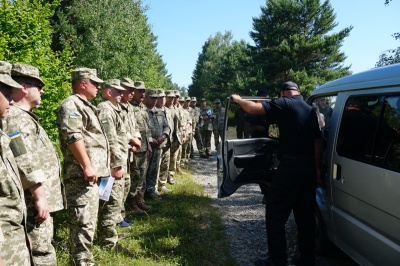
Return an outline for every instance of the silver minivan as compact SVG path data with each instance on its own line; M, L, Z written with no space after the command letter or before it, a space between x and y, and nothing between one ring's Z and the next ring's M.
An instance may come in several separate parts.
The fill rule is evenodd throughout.
M317 247L318 251L323 251L327 246L327 240L341 249L361 265L400 265L400 63L388 66L376 68L336 80L316 88L307 101L317 107L325 120L325 125L321 125L324 142L323 186L317 188L317 205L316 216L318 228ZM249 135L243 138L237 138L230 127L236 128L235 122L230 121L231 113L239 107L227 98L226 119L226 130L218 158L219 197L230 196L239 186L250 183L258 183L266 192L276 165L276 131L269 126L267 137L253 138ZM253 100L270 100L268 99L249 98Z

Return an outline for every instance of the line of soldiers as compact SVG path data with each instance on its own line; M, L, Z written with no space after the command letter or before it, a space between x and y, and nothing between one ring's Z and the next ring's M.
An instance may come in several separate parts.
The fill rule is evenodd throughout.
M210 141L213 123L217 146L221 131L219 126L225 113L218 99L214 110L207 108L205 99L201 101L201 108L196 107L196 98L183 98L178 91L158 89L146 89L143 81L133 81L129 78L113 79L104 81L97 77L97 70L88 68L79 68L72 71L71 77L73 94L62 101L56 112L60 141L60 146L64 159L62 168L56 151L47 134L39 123L39 118L31 111L39 106L45 84L35 66L0 61L0 115L3 119L0 132L1 163L0 168L3 173L0 184L0 265L57 265L55 250L51 243L54 233L53 214L62 209L67 209L71 260L73 265L95 265L92 249L96 228L98 243L113 250L118 248L117 226L128 228L131 221L126 217L125 206L129 206L134 214L141 214L152 209L143 199L160 199L160 194L170 192L165 183L173 185L175 173L181 171L180 167L194 156L192 141L195 137L200 156L207 159L211 154ZM99 181L113 179L111 192L107 201L99 200ZM100 88L103 101L96 107L90 103Z

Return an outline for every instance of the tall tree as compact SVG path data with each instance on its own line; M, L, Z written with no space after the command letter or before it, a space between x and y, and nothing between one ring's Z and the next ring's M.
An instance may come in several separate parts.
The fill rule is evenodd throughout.
M146 9L139 0L64 0L55 19L58 29L55 47L62 47L66 43L70 44L76 54L74 66L83 66L97 68L100 77L104 79L117 78L124 76L145 81L147 87L162 87L171 83L161 56L156 52L157 39L153 34L145 16Z
M59 1L50 1L53 3L48 3L38 0L32 0L28 1L20 0L2 0L0 3L0 60L4 60L13 63L23 63L35 66L40 69L40 74L46 83L40 107L35 111L41 118L41 123L53 141L58 141L58 133L56 123L55 111L61 100L70 94L70 67L72 60L71 52L68 46L64 47L64 50L60 52L55 52L51 49L52 35L53 29L50 23L50 19L54 13Z
M228 31L223 34L219 32L213 37L209 37L203 46L202 51L198 58L192 78L192 83L189 87L189 95L209 99L222 98L233 93L248 92L248 85L252 80L249 68L252 69L252 63L251 54L246 43L243 40L239 41L233 41L232 33Z
M337 25L335 21L336 15L328 0L322 2L318 0L267 0L266 5L261 8L262 13L259 18L253 18L253 31L249 33L255 43L253 50L255 64L261 68L264 81L271 95L276 95L280 84L288 80L294 80L301 86L303 94L307 95L319 84L350 74L349 66L342 66L346 58L344 53L340 51L344 38L349 36L352 26L343 29L336 33L332 33Z

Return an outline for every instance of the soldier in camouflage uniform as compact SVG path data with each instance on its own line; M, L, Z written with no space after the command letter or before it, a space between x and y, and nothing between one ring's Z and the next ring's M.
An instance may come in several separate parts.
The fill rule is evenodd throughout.
M169 108L165 107L166 100L166 96L171 95L171 91L167 91L167 95L165 93L161 88L157 91L159 96L156 105L160 112L163 112L167 121L170 132L167 139L160 145L162 150L160 166L158 184L158 191L160 192L167 193L171 191L165 186L168 180L169 173L170 155L170 149L172 141L172 136L174 133L175 127L173 114ZM172 93L173 97L176 96Z
M92 252L92 245L97 222L97 218L99 206L99 190L97 182L99 178L110 176L109 150L109 146L107 138L104 133L101 123L96 114L98 110L89 101L96 96L99 86L103 81L97 77L97 73L95 69L83 68L79 68L72 71L72 81L73 95L64 99L57 110L57 120L60 136L61 149L64 156L63 168L64 180L68 209L68 222L70 230L70 252L74 265L95 265L94 258Z
M188 120L188 114L183 108L183 106L185 98L183 96L179 98L178 97L178 102L176 106L176 110L181 120L182 128L182 132L184 133L184 137L180 146L178 150L176 162L176 169L178 173L181 173L181 169L184 165L184 163L181 164L182 158L183 145L187 142L187 134L186 129Z
M41 99L41 95L45 84L39 76L39 72L37 68L30 65L18 64L14 64L12 70L12 76L22 87L22 89L14 89L11 96L14 102L7 117L3 122L3 128L6 133L13 137L10 143L10 147L15 157L18 167L20 176L25 193L25 199L27 207L27 230L32 243L32 252L35 265L57 265L56 253L54 248L51 244L54 230L52 216L48 215L64 208L61 181L61 169L59 159L56 151L51 141L45 131L39 123L38 117L31 111L39 106Z
M181 155L182 161L181 166L185 163L187 163L190 159L190 151L192 142L193 124L193 119L189 105L191 100L190 97L186 97L182 107L186 120L186 124L185 129L187 138L186 142L182 145L182 157Z
M162 149L161 148L162 143L169 137L170 131L166 118L163 112L156 108L156 102L159 96L156 89L151 89L147 91L145 98L145 105L147 106L147 110L149 118L149 124L151 131L152 136L150 140L150 143L152 147L152 153L149 159L149 165L148 170L146 176L146 188L145 197L152 199L159 199L159 193L157 189L156 189L160 166Z
M173 121L173 130L172 130L170 135L171 141L171 145L169 153L170 153L170 162L168 168L168 172L167 183L171 184L171 185L175 184L174 176L176 168L174 167L172 173L172 160L174 160L173 156L176 152L175 151L179 145L179 141L180 137L178 135L178 128L180 125L180 120L178 120L178 117L175 110L175 105L174 105L176 100L175 91L173 90L167 90L166 93L166 101L165 108L167 108L171 114ZM175 161L176 163L176 158Z
M193 137L196 141L196 145L199 152L200 157L203 158L208 158L208 157L205 153L205 152L202 141L200 126L200 108L196 106L197 101L196 97L192 97L191 100L190 105L193 111L193 122L194 126ZM191 151L191 155L192 157L194 151L193 148L193 142L192 140Z
M142 140L135 117L134 108L130 103L133 99L134 91L134 82L129 78L121 78L121 86L126 90L122 92L122 96L120 104L121 108L121 115L124 121L127 133L128 140L133 140L129 144L127 166L127 170L124 176L124 195L122 204L121 209L121 214L126 224L132 222L126 216L125 207L125 203L129 194L131 182L131 168L137 168L136 166L135 153L140 149ZM137 212L144 213L143 209L142 211L135 203L133 212ZM121 222L119 226L127 226Z
M172 137L173 140L171 145L170 154L169 177L169 183L174 183L174 177L176 172L179 172L178 163L177 165L178 158L182 144L186 139L186 134L183 130L182 115L181 111L179 108L179 102L180 94L178 90L173 90L175 96L171 105L170 106L169 99L167 101L167 107L175 113L175 133Z
M224 125L225 108L221 108L221 102L218 98L214 101L215 107L213 110L213 120L212 118L213 126L213 132L214 138L215 150L218 150L219 140L221 139L222 141L222 137Z
M201 100L200 117L201 131L202 141L205 148L205 152L207 156L212 156L211 153L211 138L213 129L212 120L212 111L207 105L206 101L203 97Z
M110 196L108 201L100 201L98 237L101 245L110 248L114 248L118 240L118 235L116 229L116 224L126 223L121 215L121 207L124 195L124 181L123 176L126 171L127 163L128 151L127 147L130 140L128 140L125 125L121 115L121 109L119 105L124 88L120 86L120 79L112 79L102 83L102 98L105 100L98 105L98 116L108 140L110 149L110 158L111 176L115 178L112 188ZM130 227L128 225L124 227Z
M0 128L0 172L1 170L0 181L0 264L5 265L31 266L30 246L26 229L26 219L27 215L22 184L18 172L18 168L12 152L9 147L10 143L10 138ZM10 75L12 66L9 62L0 61L0 118L6 118L10 106L12 89L22 89L22 86L13 80Z
M144 195L146 176L148 165L148 158L152 152L152 148L149 142L151 135L149 124L149 119L147 111L147 107L143 104L146 89L143 81L136 81L134 84L134 94L131 103L134 107L134 114L142 140L142 143L140 148L135 154L134 158L135 162L131 163L131 186L129 196L131 203L132 210L134 214L141 214L151 209L151 206L144 204Z

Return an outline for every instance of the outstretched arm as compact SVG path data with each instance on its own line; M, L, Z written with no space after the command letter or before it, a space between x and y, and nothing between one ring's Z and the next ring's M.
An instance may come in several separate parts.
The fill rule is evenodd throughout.
M237 94L233 94L232 96L231 94L231 98L243 108L246 113L260 115L265 115L266 113L264 108L262 105L262 103L256 102L251 101L243 99L238 95Z

